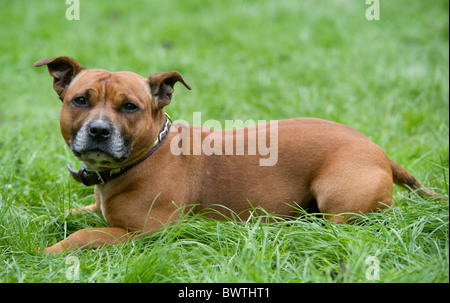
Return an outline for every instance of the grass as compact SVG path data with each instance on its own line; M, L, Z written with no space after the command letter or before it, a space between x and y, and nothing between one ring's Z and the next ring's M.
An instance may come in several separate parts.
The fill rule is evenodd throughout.
M64 165L79 166L60 136L58 120L60 105L46 70L33 68L32 63L40 58L69 55L87 67L134 71L145 76L161 71L179 70L194 90L188 91L177 85L173 101L167 109L173 118L192 121L192 111L201 111L203 119L271 120L303 116L317 117L344 123L361 131L386 150L390 157L411 172L428 187L448 196L449 140L448 1L435 1L431 4L418 0L381 1L380 21L366 21L364 1L180 1L80 1L80 21L66 21L64 1L6 1L0 5L0 150L0 282L67 282L68 256L41 256L36 249L50 245L81 228L107 225L97 214L66 215L63 210L93 203L92 189L73 182ZM199 215L187 216L155 234L118 246L72 253L80 261L79 282L449 282L449 201L432 201L397 189L394 195L395 207L381 213L362 216L352 225L334 225L312 216L267 223L264 217L254 215L248 222L214 221ZM379 280L371 281L365 277L370 268L367 257L379 258Z

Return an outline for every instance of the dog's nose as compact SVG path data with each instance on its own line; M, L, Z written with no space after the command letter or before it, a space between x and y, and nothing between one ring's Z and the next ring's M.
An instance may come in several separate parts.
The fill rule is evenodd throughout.
M100 142L104 141L110 137L112 129L109 123L106 122L101 120L96 120L89 125L88 133L95 141Z

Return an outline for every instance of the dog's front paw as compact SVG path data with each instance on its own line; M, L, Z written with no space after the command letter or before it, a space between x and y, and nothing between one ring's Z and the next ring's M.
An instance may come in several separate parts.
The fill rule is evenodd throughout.
M45 248L38 247L38 252L45 255L48 254L57 254L63 252L67 251L66 250L60 243L56 243L56 244L49 247L45 247Z
M78 209L71 209L65 212L70 213L71 211L72 215L76 215L81 213L84 212L93 212L97 210L98 208L96 204L92 204Z

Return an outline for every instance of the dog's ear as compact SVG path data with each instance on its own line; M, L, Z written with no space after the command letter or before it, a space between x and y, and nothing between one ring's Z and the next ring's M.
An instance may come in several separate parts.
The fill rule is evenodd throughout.
M174 89L173 88L174 84L179 80L186 88L190 90L191 88L188 83L184 80L180 73L174 71L169 72L163 72L157 73L147 78L149 82L151 92L154 102L155 107L159 109L162 108L170 103Z
M51 58L45 58L41 59L34 63L34 67L39 67L45 65L47 65L49 73L54 79L53 85L54 89L57 93L62 101L64 96L65 91L71 82L80 71L84 69L77 61L69 57L61 56L63 57Z

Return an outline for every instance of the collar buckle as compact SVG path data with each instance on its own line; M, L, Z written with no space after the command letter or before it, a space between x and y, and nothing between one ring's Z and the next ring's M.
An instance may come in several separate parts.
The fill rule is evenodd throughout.
M102 177L103 176L99 173L101 172L95 171L94 172L97 176L100 182L99 184L105 185L104 184L106 183Z

